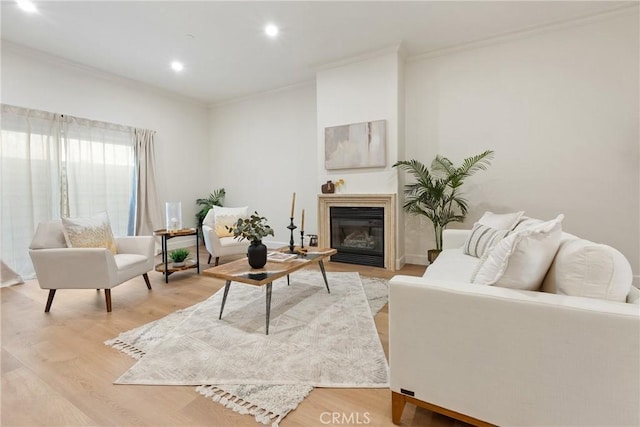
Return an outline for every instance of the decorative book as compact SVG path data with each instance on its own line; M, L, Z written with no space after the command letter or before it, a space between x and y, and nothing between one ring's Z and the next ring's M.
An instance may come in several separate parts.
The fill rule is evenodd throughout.
M293 254L282 252L270 251L272 252L268 252L267 257L267 261L276 262L285 262L296 258L298 254Z

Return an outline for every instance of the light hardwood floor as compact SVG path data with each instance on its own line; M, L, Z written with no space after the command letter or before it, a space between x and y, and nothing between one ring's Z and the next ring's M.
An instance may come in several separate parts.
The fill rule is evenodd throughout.
M123 332L204 300L223 286L222 281L199 275L194 270L172 274L167 285L159 272L148 273L154 290L148 291L141 276L112 290L113 313L106 312L103 292L87 290L62 290L57 293L50 313L43 313L48 292L40 289L36 280L1 290L1 370L2 374L0 426L259 426L251 416L238 414L196 393L194 387L113 385L112 381L134 364L134 359L102 343ZM281 427L337 425L351 425L392 426L390 390L386 389L316 389L281 423ZM403 426L452 426L461 424L441 415L407 404L401 421ZM387 278L394 274L379 268L361 267L328 262L328 271L359 271L362 275ZM388 314L386 306L376 317L375 322L386 353L388 349ZM423 266L408 265L398 274L421 275L424 270ZM201 247L201 261L206 269L207 252ZM340 423L326 424L336 414Z

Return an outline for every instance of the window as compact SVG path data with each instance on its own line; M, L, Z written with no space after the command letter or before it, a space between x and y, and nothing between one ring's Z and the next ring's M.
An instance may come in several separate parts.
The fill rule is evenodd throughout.
M134 205L134 130L130 128L34 110L2 105L2 123L0 137L1 232L0 258L24 278L31 278L34 274L28 252L28 248L38 222L63 216L83 216L106 210L109 215L114 235L126 235L130 224L130 211Z

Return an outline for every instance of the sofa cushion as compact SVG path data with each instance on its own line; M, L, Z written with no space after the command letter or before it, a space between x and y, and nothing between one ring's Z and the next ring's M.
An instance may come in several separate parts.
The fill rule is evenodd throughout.
M88 217L66 218L62 218L62 222L65 239L68 247L81 248L108 248L113 254L117 253L116 246L107 212L106 211Z
M443 250L432 264L430 264L422 276L431 280L440 280L467 283L469 282L469 278L478 263L478 258L464 254L462 248L459 248Z
M138 264L142 264L147 262L147 257L137 254L115 254L114 259L118 270L123 270L129 268Z
M498 214L487 211L483 215L477 222L478 223L490 227L494 229L503 230L512 230L518 223L520 219L524 213L524 211L520 211L511 213L502 214Z
M474 283L526 290L537 290L540 286L558 249L562 233L561 228L561 222L564 216L560 215L555 219L522 231L513 233L502 240L489 252L486 259L479 269L473 282Z
M625 302L632 286L632 270L628 261L618 250L603 244L599 244L583 239L569 239L562 242L541 289L545 292L576 296L605 299L614 301Z
M464 253L478 258L482 257L487 251L510 233L511 233L511 229L496 229L478 222L475 223L464 244L463 249Z

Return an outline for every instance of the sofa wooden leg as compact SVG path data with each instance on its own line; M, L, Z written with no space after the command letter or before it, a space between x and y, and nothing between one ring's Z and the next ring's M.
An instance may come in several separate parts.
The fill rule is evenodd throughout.
M217 257L215 258L215 262L214 266L218 266L219 262L219 257Z
M152 289L149 278L147 273L144 273L143 276L144 279L147 287L150 291Z
M397 425L400 424L400 420L405 406L406 400L403 394L392 391L392 422Z
M56 289L50 289L45 309L45 312L49 312L56 292Z
M207 264L210 264L211 262L212 256L210 253L208 259Z
M111 312L112 311L111 294L111 289L105 289L105 295L107 310L107 312Z

